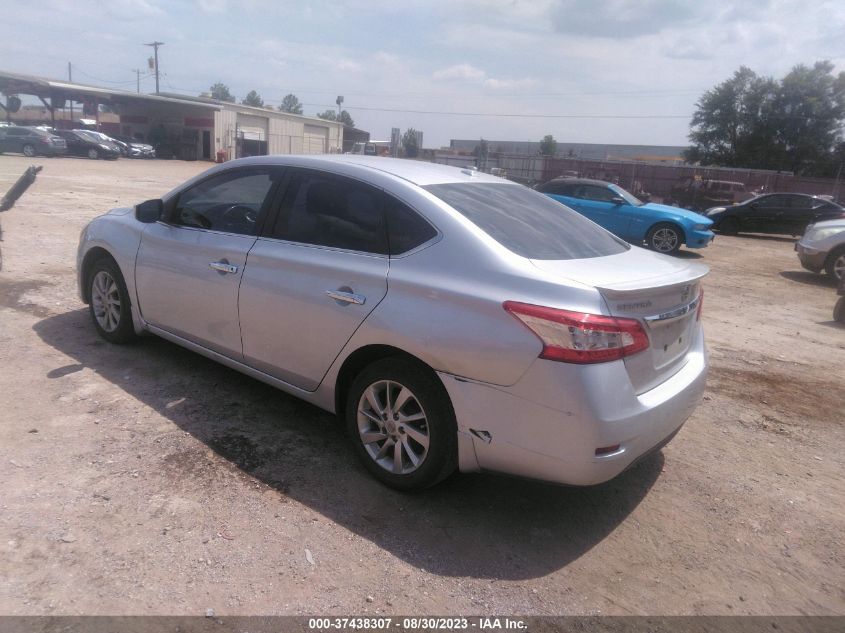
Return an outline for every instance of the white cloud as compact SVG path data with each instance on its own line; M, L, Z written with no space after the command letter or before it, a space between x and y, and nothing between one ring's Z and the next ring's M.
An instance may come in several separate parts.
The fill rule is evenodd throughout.
M477 81L482 80L487 76L484 71L469 64L463 63L464 64L455 65L442 69L436 71L432 74L432 78L436 80L462 80Z
M199 7L204 11L208 13L224 13L227 8L227 0L198 0Z

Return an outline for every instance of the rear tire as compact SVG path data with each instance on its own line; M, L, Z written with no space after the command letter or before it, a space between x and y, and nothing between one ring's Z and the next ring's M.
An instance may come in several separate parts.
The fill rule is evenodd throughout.
M375 362L365 368L354 380L348 392L345 415L348 435L355 452L372 475L387 486L406 491L425 489L443 480L457 469L457 427L453 410L447 392L435 374L423 364L401 357L390 357Z
M677 252L684 241L684 235L680 228L672 224L666 223L662 223L654 226L649 230L646 239L646 243L649 249L665 254L673 254Z
M89 300L89 311L93 322L100 336L111 343L120 344L126 343L136 338L131 312L131 303L124 279L115 261L110 258L104 257L94 262L88 274L87 285Z
M825 270L828 275L837 280L841 280L843 275L845 275L845 246L841 246L833 250L826 259L825 264Z
M36 157L36 151L34 146L30 144L25 144L22 148L22 153L27 157Z
M737 220L733 217L729 217L721 221L716 228L722 233L726 235L736 235L739 231L739 224Z

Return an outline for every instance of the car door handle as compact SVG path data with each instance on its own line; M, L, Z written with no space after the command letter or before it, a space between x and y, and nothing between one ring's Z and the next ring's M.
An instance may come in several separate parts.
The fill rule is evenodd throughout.
M338 290L326 290L325 294L336 301L341 302L358 305L362 305L365 303L366 297L355 293Z
M210 262L209 267L220 272L232 274L236 274L239 270L238 266L230 264L226 261Z

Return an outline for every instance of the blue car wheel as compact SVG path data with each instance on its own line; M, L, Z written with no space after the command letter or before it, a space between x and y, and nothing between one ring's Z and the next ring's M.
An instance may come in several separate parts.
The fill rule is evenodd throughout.
M650 229L646 237L646 243L649 248L658 252L669 254L677 252L684 240L682 231L674 225L666 223L662 223L654 226Z

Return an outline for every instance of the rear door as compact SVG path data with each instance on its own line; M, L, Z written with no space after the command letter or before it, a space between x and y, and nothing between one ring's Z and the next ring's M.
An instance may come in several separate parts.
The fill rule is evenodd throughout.
M784 232L788 233L795 236L802 235L807 225L814 221L814 205L818 204L817 200L810 196L793 194L786 196L788 204L787 208L783 211L782 222Z
M238 293L248 254L256 240L259 223L267 211L280 171L269 167L247 167L226 171L206 179L179 194L168 213L167 221L150 224L143 234L136 260L135 278L140 312L149 324L235 359L242 360L242 348L238 312Z
M754 232L773 233L779 233L786 232L784 214L789 205L787 194L772 194L770 195L762 196L747 205L745 212L738 216L742 230Z
M280 210L252 248L240 291L240 318L245 361L255 368L305 390L314 390L353 333L386 294L389 262L383 206L384 192L356 180L315 170L291 169L287 175Z

